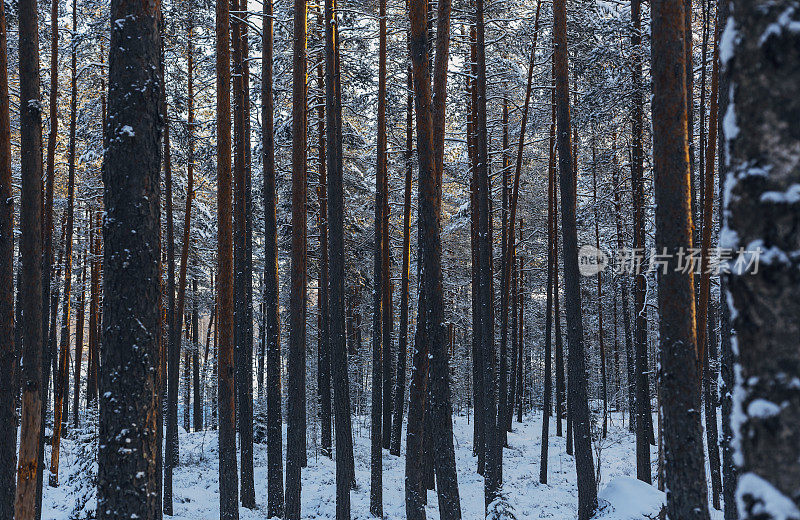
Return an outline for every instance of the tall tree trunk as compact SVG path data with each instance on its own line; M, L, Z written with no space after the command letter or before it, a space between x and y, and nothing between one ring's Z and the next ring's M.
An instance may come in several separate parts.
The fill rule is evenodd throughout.
M647 373L647 312L645 307L646 281L645 272L635 273L634 290L634 369L636 400L635 404L636 410L635 414L637 478L649 484L652 480L650 465L650 454L648 430L652 429L649 388ZM644 155L642 141L644 109L642 76L641 21L641 0L632 0L631 9L632 25L631 40L634 56L632 80L633 85L632 108L632 151L631 176L633 211L633 250L645 250L644 211L645 206L643 168Z
M578 520L587 520L593 515L597 505L597 495L590 432L590 420L586 386L587 377L585 368L582 315L580 297L580 275L578 269L576 215L576 187L574 183L573 158L570 139L570 125L566 13L565 0L556 0L554 7L554 42L556 46L554 57L557 134L562 211L562 222L567 331L569 354L569 408L572 415L578 492Z
M23 390L19 456L14 518L18 520L34 520L37 509L37 489L43 460L42 443L42 401L45 390L43 371L44 324L43 308L50 291L43 289L43 264L49 266L49 261L42 258L42 123L40 97L38 17L36 1L24 0L19 3L19 66L20 98L38 101L20 105L20 134L21 196L20 223L21 279L26 281L18 286L21 296L22 313L21 336L23 348L22 381Z
M80 379L84 340L85 312L85 293L87 265L87 252L84 245L84 250L81 261L81 271L79 277L79 289L76 305L76 319L75 332L76 336L75 357L75 365L73 385L73 427L77 429L80 425Z
M163 79L161 86L161 105L162 117L165 123L163 130L165 195L166 228L167 236L167 317L168 328L167 351L167 374L166 393L167 397L166 414L166 438L163 489L163 513L171 516L173 511L172 494L172 478L173 472L179 461L178 420L178 406L180 351L179 345L183 318L181 310L176 309L175 285L174 220L172 193L172 176L168 110L166 98L166 76L164 72L164 60L161 59L161 75ZM162 58L164 53L162 41ZM175 323L179 319L181 323Z
M201 393L199 350L200 350L199 335L198 289L197 278L193 276L192 305L192 314L191 318L192 324L192 358L193 406L193 428L195 432L199 431L203 429L203 403Z
M329 242L330 252L329 275L329 292L330 330L334 400L336 463L336 520L350 520L350 489L355 483L352 428L350 410L345 319L345 292L344 217L342 147L341 88L339 65L338 19L334 0L325 0L325 77L326 99L326 130Z
M286 466L286 520L299 520L301 516L301 471L303 460L305 431L303 418L305 394L306 303L306 112L306 20L307 8L305 0L294 0L293 72L292 87L292 201L291 224L292 228L291 243L290 322L287 368L288 387L287 392L287 443Z
M736 359L733 349L731 319L731 310L728 304L728 277L720 272L719 281L720 338L720 365L719 392L721 404L721 418L722 428L720 440L722 451L722 501L724 505L724 520L739 520L736 502L736 491L738 476L738 469L734 463L733 429L731 420L733 413L733 395L735 382L734 367ZM724 198L727 176L730 171L727 137L724 126L724 117L718 117L717 123L718 129L719 182L718 187L718 236L722 238L722 232L726 224L724 216L726 203ZM727 62L720 62L718 112L727 115L728 111L731 79ZM717 9L717 25L722 20L728 20L731 6L730 2L719 2ZM731 246L720 241L719 246Z
M717 346L714 331L716 323L713 306L709 314L710 282L711 273L708 267L711 250L711 237L714 225L713 218L714 192L714 169L717 144L718 87L719 65L719 22L715 26L713 61L712 66L708 136L704 160L705 171L701 170L704 176L701 257L697 327L697 340L699 361L698 374L702 378L705 408L705 424L709 465L712 488L712 504L715 509L720 509L721 478L720 471L720 458L718 446L717 405L717 385L712 386L716 381L716 373L710 362L715 362Z
M797 225L799 218L796 196L800 175L795 157L799 142L797 117L798 100L791 86L797 84L800 35L796 30L798 14L794 3L783 1L770 4L738 0L731 2L724 40L736 33L733 45L723 45L722 64L729 81L724 119L727 176L725 185L726 247L762 250L759 265L746 268L748 254L737 254L727 281L736 343L735 386L733 392L733 443L739 472L736 499L742 520L800 518L800 426L800 391L796 383L800 375L800 353L797 348L799 303L797 297L798 240ZM765 98L763 85L770 85L769 96Z
M408 322L410 263L410 229L412 188L413 174L413 83L411 67L407 72L406 137L405 166L405 176L403 218L403 240L399 327L398 342L397 373L393 409L394 414L392 425L390 453L396 456L400 455L406 379L406 361L408 354Z
M159 4L130 3L114 0L111 4L111 18L118 21L112 28L109 61L109 124L106 129L109 139L103 176L106 217L104 229L105 252L104 257L106 295L103 314L102 364L100 378L100 423L98 461L98 519L118 518L121 510L129 517L157 518L160 505L156 470L158 383L159 280L158 219L160 195L160 140L162 121L159 109L161 98Z
M440 227L446 115L446 86L449 57L451 4L450 0L440 0L437 7L436 52L433 68L433 97L431 103L431 125L434 157L433 162L435 175L433 179L422 174L419 186L421 243L422 247L421 263L424 271L423 287L427 304L424 324L430 341L430 378L431 416L438 429L433 437L434 459L438 489L438 502L441 520L460 520L461 514L453 438L452 410L446 329L444 322L444 307L441 234ZM418 116L418 143L424 139L424 131L420 134L420 120ZM418 115L424 115L424 109L418 104ZM428 84L427 76L422 76L422 83ZM415 82L415 91L419 91L420 84Z
M241 482L241 504L250 510L256 507L253 468L253 396L252 385L253 333L252 269L252 202L250 182L250 118L249 73L248 18L246 1L233 2L237 10L233 27L233 84L234 106L234 244L234 297L235 301L234 318L235 322L234 335L235 347L238 427L240 440Z
M524 257L520 257L519 268L519 297L518 340L518 351L517 368L518 372L517 379L517 422L522 424L523 406L524 373L523 362L524 340L524 305L525 301L524 280Z
M383 448L390 449L393 403L391 397L394 384L394 375L392 371L392 332L393 328L392 289L390 270L391 244L389 230L389 219L390 215L387 156L386 113L386 66L387 55L386 0L379 0L379 86L378 101L377 172L380 177L382 195L380 212L381 242L381 277L381 353L382 369L381 373L383 386L381 396L383 423L381 430Z
M14 253L14 207L12 191L10 109L7 64L7 29L4 5L0 5L0 201L6 201L0 205L0 372L7 374L0 383L0 520L12 520L14 516L16 452L18 418L16 412L18 389L17 377L7 377L11 374L16 374L19 362L15 342L14 287L13 257ZM18 290L22 290L22 284L18 283Z
M329 297L329 264L328 241L326 160L325 105L324 63L320 61L317 66L317 75L319 94L317 101L318 109L318 169L319 173L317 191L319 203L319 227L320 253L318 306L319 310L318 355L318 388L320 403L321 441L323 456L332 457L331 395L331 371ZM324 25L324 19L321 13L319 17L320 25Z
M606 360L606 356L604 340L603 319L603 307L602 303L603 299L602 288L602 271L598 271L597 276L598 325L598 341L600 354L603 409L602 437L607 438L608 422L608 394ZM597 147L595 134L596 130L593 124L592 131L592 163L593 185L593 194L596 248L600 250L599 216L598 212L597 181Z
M512 240L511 266L512 272L511 274L512 278L510 295L511 299L511 364L508 389L507 390L508 399L507 404L506 413L503 418L503 424L504 432L510 432L514 410L517 384L517 361L519 346L518 326L519 282L519 271L516 250L517 244ZM520 245L522 242L521 236L522 228L522 222L520 222Z
M262 142L264 177L263 189L265 250L264 271L264 303L266 331L267 425L267 515L282 517L284 508L282 450L282 422L281 403L279 287L277 221L276 216L277 204L276 174L274 153L273 94L273 0L264 0L263 5L262 34Z
M484 387L485 480L484 491L486 508L497 496L501 487L502 446L497 432L496 377L494 342L492 271L491 223L488 160L488 140L486 106L486 62L484 8L484 0L477 0L476 5L476 107L477 118L475 131L479 219L478 223L479 289L478 302L481 318L480 323L481 355L483 359Z
M55 151L58 132L58 106L57 102L58 92L58 14L59 2L51 2L50 21L50 68L49 119L50 125L47 144L46 163L45 197L42 208L44 224L43 233L42 279L42 305L43 349L41 399L42 425L46 424L46 415L48 408L48 392L50 383L51 361L55 359L54 344L51 338L54 334L54 327L49 325L57 313L57 303L52 302L52 275L54 255L53 247L54 221L53 209L55 176ZM36 467L36 485L35 516L36 520L41 520L41 511L44 463ZM44 462L44 426L40 430L39 447L39 459Z
M468 149L470 157L471 179L470 191L471 219L471 268L472 336L473 393L475 418L473 439L474 453L477 457L477 472L481 475L485 475L485 423L484 416L485 406L484 377L481 334L482 329L481 325L482 313L480 301L480 262L478 229L480 208L479 204L477 156L477 91L475 81L477 74L477 61L476 28L473 23L470 27L470 39L469 72L466 76L468 92L467 100L468 108L467 131Z
M388 288L389 280L383 277L388 273L388 257L386 264L386 274L383 269L384 257L388 252L385 241L388 237L388 230L384 225L384 204L388 194L383 190L389 186L384 179L387 175L386 148L386 0L379 0L379 41L377 129L376 192L374 204L374 217L373 312L372 344L371 428L370 433L371 442L370 463L371 472L370 491L370 513L378 518L383 516L382 473L382 454L383 432L382 413L384 408L391 409L383 406L383 401L391 401L388 394L382 386L389 378L384 374L383 349L391 340L390 336L388 342L383 342L384 326L384 291L384 285Z
M54 417L50 470L48 482L50 487L58 487L60 446L62 431L68 420L64 411L64 406L68 401L69 361L73 249L75 190L75 183L77 96L77 64L75 35L77 26L77 3L73 0L72 11L72 32L73 36L71 58L71 79L68 171L65 248L64 269L64 288L59 346L59 360L58 375L54 374Z
M687 64L683 51L685 37L683 5L675 2L658 0L653 2L651 19L654 97L652 103L653 109L654 176L656 209L656 248L667 256L665 270L659 274L658 284L660 348L659 385L665 459L664 476L667 489L667 513L670 518L709 519L705 476L695 338L695 304L693 274L678 270L678 253L692 248L692 223L690 197L690 173L686 119L687 109L685 84L678 79L684 76Z
M548 467L549 435L549 422L551 411L552 379L551 373L552 369L551 348L553 311L552 313L553 293L559 289L553 285L553 274L556 267L554 263L554 256L553 251L557 244L553 228L554 214L555 179L553 135L551 131L549 155L550 155L548 178L548 218L547 241L547 274L546 297L546 312L544 350L545 354L544 363L544 385L542 419L542 428L539 483L547 485ZM551 119L551 129L554 122Z
M100 273L101 269L100 256L101 227L100 218L100 211L90 211L90 224L91 270L89 316L89 335L87 375L87 408L95 407L97 403L100 331Z
M215 34L216 38L217 154L217 210L218 214L217 281L218 309L217 329L218 351L217 358L219 421L219 456L220 520L238 520L238 480L237 476L233 342L234 319L232 223L231 127L230 92L231 85L230 70L230 45L229 2L221 1L216 4L216 19Z

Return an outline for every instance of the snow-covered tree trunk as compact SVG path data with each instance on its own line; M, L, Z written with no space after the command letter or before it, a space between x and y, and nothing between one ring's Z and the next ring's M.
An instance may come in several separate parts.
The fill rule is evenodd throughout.
M736 498L740 519L791 520L800 519L800 350L797 345L800 334L800 300L797 296L800 285L800 151L800 98L796 95L800 74L800 4L796 1L759 2L751 0L733 0L720 44L720 57L724 72L730 81L726 110L722 115L726 154L725 224L720 245L734 249L732 271L728 278L729 300L735 332L734 354L738 354L732 421L734 458L739 470Z

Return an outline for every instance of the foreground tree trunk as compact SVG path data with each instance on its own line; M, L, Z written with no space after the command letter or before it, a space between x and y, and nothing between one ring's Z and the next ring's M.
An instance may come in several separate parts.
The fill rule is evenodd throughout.
M386 200L388 196L386 153L386 0L379 0L379 44L376 178L376 194L374 204L374 223L373 312L372 350L371 427L370 431L371 443L370 465L371 469L370 500L370 513L378 518L383 516L382 473L382 453L383 431L386 425L382 423L382 412L391 406L383 407L383 401L391 401L389 394L382 385L390 379L383 372L386 365L383 358L389 355L383 348L392 341L390 336L385 342L383 336L386 331L384 327L384 291L388 295L388 266L388 256L386 260L386 274L383 268L385 256L388 252L388 227L385 227L384 212L388 207Z
M649 388L647 374L647 318L645 306L646 281L645 273L635 273L634 292L634 369L636 400L635 405L636 411L635 415L637 478L651 484L650 452L648 434L648 424L652 430ZM644 212L645 207L643 168L644 155L642 141L644 104L643 99L641 34L641 0L632 0L631 8L632 24L631 43L634 50L632 116L632 151L631 176L633 211L633 248L641 250L645 249Z
M11 153L11 140L7 62L7 30L4 4L0 6L0 201L6 201L0 205L0 373L7 374L0 382L0 520L12 520L14 515L17 424L16 408L18 393L17 378L8 376L17 372L18 360L15 345L13 256L14 252L14 208L12 192ZM18 291L22 285L18 284Z
M21 277L26 282L18 286L22 311L21 335L23 352L21 381L23 392L16 494L13 517L17 520L33 520L36 514L37 476L43 460L40 444L42 425L42 397L43 393L42 352L44 343L43 304L42 263L42 126L40 96L39 48L37 3L33 0L21 0L19 4L19 67L20 99L36 100L20 105L20 148L21 182L20 237Z
M569 410L572 417L578 492L578 520L587 520L593 515L597 505L597 494L591 442L590 419L586 386L582 314L581 310L576 221L576 188L574 176L573 152L570 139L570 122L566 13L566 0L554 0L554 42L556 46L554 58L557 134L557 139L562 207L561 215L562 219L565 295L568 349Z
M222 1L216 3L216 48L217 142L217 210L218 214L217 283L218 306L217 333L218 348L217 361L219 417L219 458L220 520L238 520L238 478L237 474L233 346L233 289L232 206L230 87L230 47L229 2Z
M654 89L653 108L654 179L656 206L656 249L664 254L666 266L659 275L658 285L660 348L659 383L665 459L664 479L667 490L667 514L669 518L694 519L709 519L704 463L697 356L695 348L695 305L693 273L682 273L678 266L679 253L692 247L692 230L689 159L686 120L687 113L685 84L682 80L686 64L684 53L684 10L680 3L663 0L655 0L652 5L651 27L653 38L652 48Z
M332 361L331 365L333 378L336 461L336 520L350 520L350 489L355 483L352 428L350 410L345 319L345 298L344 211L341 97L338 24L334 0L325 0L324 12L325 22L326 147L327 151L329 244L330 248L329 281L330 336Z
M278 276L277 198L273 124L273 82L272 75L273 39L273 0L265 0L263 4L262 35L263 40L262 63L262 141L264 177L263 198L265 220L264 224L265 248L264 273L264 303L266 331L267 419L267 514L271 517L282 517L284 503L283 482L280 353L279 281Z
M111 17L119 22L112 26L109 62L109 147L106 153L106 167L103 173L106 217L104 231L105 298L103 316L102 364L100 378L100 421L98 463L98 519L111 519L121 517L156 518L160 509L156 459L159 349L159 278L158 221L160 194L160 140L162 121L160 115L160 11L157 4L134 4L114 0L111 4Z
M800 333L798 289L798 225L800 213L796 202L800 177L796 157L800 140L796 115L800 106L794 88L800 78L797 51L800 45L796 4L786 1L767 4L745 0L731 1L725 40L732 30L737 36L732 46L723 46L722 60L730 82L730 97L724 117L725 142L730 154L726 185L727 227L738 240L729 240L726 247L762 250L758 268L745 268L747 255L737 255L728 283L738 353L734 407L733 431L739 474L736 496L741 519L800 519L800 403L800 355L796 340ZM769 85L769 97L764 96L763 85Z
M485 483L484 487L485 503L486 508L496 499L501 487L502 445L497 431L496 372L494 346L493 300L490 192L488 165L489 157L486 106L486 54L484 12L484 0L476 0L476 63L475 104L476 122L475 129L478 206L478 260L479 264L478 283L478 305L480 316L480 349L484 379L484 408L482 412L484 425L485 447Z
M291 244L290 323L287 364L287 432L286 473L286 508L285 513L287 520L299 520L301 516L301 469L304 464L305 438L304 420L306 324L306 262L307 250L306 227L306 83L307 77L306 50L307 7L305 0L294 0L293 70L292 91L292 180L291 223L292 227Z

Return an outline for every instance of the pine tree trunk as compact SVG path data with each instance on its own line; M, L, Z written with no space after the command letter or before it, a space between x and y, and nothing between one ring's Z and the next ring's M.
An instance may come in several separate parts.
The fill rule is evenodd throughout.
M160 11L157 4L132 4L115 0L111 4L111 18L120 21L112 28L109 61L109 143L103 175L106 218L104 230L105 253L104 258L106 295L103 314L102 368L100 376L100 421L98 463L98 519L118 518L120 513L141 518L156 518L160 507L156 461L158 386L159 276L158 221L160 194L160 140L162 121L160 111Z
M722 64L729 81L723 127L726 152L725 245L734 249L734 260L727 281L733 328L736 332L735 386L733 390L733 443L739 473L736 497L741 520L794 518L800 518L800 391L797 382L800 377L800 354L797 347L800 307L797 297L798 277L798 208L795 195L800 178L796 160L798 145L798 99L794 92L798 79L798 53L800 34L795 29L799 19L795 3L783 1L768 4L743 0L732 1L723 42L735 31L734 43L722 47ZM750 251L761 249L760 263L747 269L747 254L735 253L740 247ZM764 85L770 86L766 97Z
M689 36L684 32L684 10L680 3L658 0L653 2L651 21L654 95L652 105L653 109L654 177L656 208L656 249L666 255L666 266L658 278L659 325L660 341L659 390L663 445L665 457L664 480L667 490L667 514L669 518L709 519L704 464L697 355L695 348L695 304L693 274L678 270L678 253L692 248L692 223L690 197L690 171L686 124L687 110L685 84L681 81L687 64L683 51L684 39Z
M166 245L167 251L167 314L166 319L168 326L167 353L167 382L166 429L165 434L166 438L163 489L163 513L170 516L173 514L172 491L172 478L173 472L179 460L178 421L178 404L180 351L179 344L183 317L181 312L176 309L175 285L174 220L172 193L172 176L168 110L166 98L166 79L161 84L162 92L161 107L162 117L165 122L163 133L166 225L167 239ZM166 77L163 70L164 61L162 58L162 79ZM181 324L175 324L178 318ZM164 53L162 44L162 57Z
M284 508L282 448L282 432L280 351L279 281L278 277L277 200L273 121L273 5L272 0L263 1L262 37L262 128L262 144L264 176L263 196L265 221L264 226L265 243L264 278L264 302L266 333L267 470L267 514L271 517L282 517Z
M193 393L192 397L193 403L193 409L192 413L193 419L193 429L195 432L203 430L203 403L201 393L199 350L200 350L199 335L198 286L196 277L193 278L192 303L192 314L191 318L192 324L192 387Z
M80 379L84 340L85 312L85 295L87 254L84 248L81 263L81 271L79 277L79 289L76 305L76 319L75 332L76 336L75 357L75 365L73 385L73 427L77 429L80 425Z
M403 242L401 284L399 329L398 342L397 371L393 410L394 414L392 425L390 453L396 456L400 456L406 380L406 361L408 354L408 328L410 261L410 229L412 188L413 172L413 83L411 67L407 72L407 86L406 129L405 178L403 216Z
M230 43L229 4L225 1L216 3L216 85L217 107L217 209L218 217L217 278L218 312L217 329L218 352L217 356L219 423L219 456L220 520L238 520L238 480L237 476L233 339L234 324L232 221L231 130L230 90L231 86L230 69Z
M556 46L554 58L557 134L562 209L561 214L562 222L565 290L568 346L569 350L569 408L572 416L578 493L578 520L587 520L593 515L597 505L597 495L590 432L590 420L586 386L587 377L585 368L582 315L580 297L580 275L578 269L577 233L576 224L576 189L574 178L573 152L570 140L570 125L566 14L565 0L556 0L554 7L554 42Z
M608 396L607 377L605 343L604 345L602 279L602 271L598 271L597 276L598 325L598 340L600 356L603 411L602 437L606 439L608 428ZM592 162L594 211L596 248L600 250L599 218L598 211L597 184L597 157L595 128L593 124L592 131Z
M552 380L551 371L552 364L551 355L552 326L553 316L553 293L559 289L553 287L553 274L556 268L553 251L557 244L553 228L554 218L555 177L554 160L554 144L551 131L550 148L550 156L548 178L548 218L547 241L547 274L546 297L546 313L544 347L545 356L544 365L544 386L542 420L542 428L539 483L547 485L548 468L549 434L550 427L549 422L551 411Z
M319 291L318 300L319 314L318 363L318 388L320 403L321 441L323 455L332 458L331 391L331 369L329 301L329 261L328 242L326 156L324 63L320 61L317 66L317 77L319 90L318 107L318 166L319 172L317 192L319 203L319 235L321 255L319 270ZM324 26L324 19L320 13L320 24Z
M634 370L636 401L635 405L636 411L635 415L637 478L648 483L652 482L648 433L652 428L649 388L647 375L647 317L645 305L646 282L645 273L634 273ZM644 155L642 141L644 109L643 104L641 29L641 0L632 0L631 9L632 23L631 42L634 52L632 110L632 151L631 176L633 211L633 250L645 250L644 214L644 188L643 167Z
M253 327L252 276L252 203L250 189L250 173L249 64L247 5L244 1L233 4L236 10L233 27L233 85L234 107L234 251L234 335L235 349L238 427L240 440L241 482L241 502L244 507L254 509L256 505L255 498L253 467L253 394L252 389Z
M384 285L388 288L389 280L383 277L388 273L388 257L386 263L387 273L384 272L384 256L388 253L386 241L388 231L384 221L385 201L388 195L384 190L389 186L384 179L387 175L386 152L386 0L379 0L379 42L376 177L376 192L374 204L374 211L373 296L372 357L371 422L370 436L371 440L370 465L371 470L370 493L370 513L378 518L383 516L382 473L382 449L384 424L382 422L384 409L390 409L390 406L383 406L383 401L392 401L382 385L389 379L383 372L385 367L383 349L392 340L384 341L383 335L386 330L384 326L384 291Z
M10 104L7 65L7 30L4 4L0 6L0 201L6 201L0 205L0 372L9 375L16 374L19 362L15 345L14 284L14 236L13 229L14 208L12 191L10 117L9 108ZM16 408L18 391L17 377L4 377L0 383L0 519L11 520L14 512L17 424Z
M301 470L304 460L303 456L305 432L303 417L305 394L306 303L306 121L306 9L306 0L294 0L293 72L292 89L292 155L291 246L290 309L290 324L287 363L287 434L286 469L286 508L285 513L287 520L299 520L301 516Z
M350 520L350 489L355 483L353 455L353 442L350 409L345 321L345 302L346 296L344 284L345 267L344 244L344 217L342 148L341 87L339 71L338 26L334 0L325 0L325 24L326 30L325 49L326 123L326 137L328 185L328 213L330 252L329 275L330 286L329 291L330 329L334 402L336 460L336 520Z
M54 418L50 470L48 481L49 487L57 487L62 429L66 426L67 419L64 408L68 400L70 332L74 220L75 192L75 157L77 86L77 78L75 46L73 41L71 59L71 80L68 172L65 246L64 269L64 289L61 320L58 373L54 375ZM76 4L73 0L73 34L75 33L77 21Z
M43 265L49 267L48 256L43 263L42 192L42 124L40 96L39 45L37 3L32 0L21 0L19 4L19 67L20 99L37 100L20 106L20 146L21 194L20 225L21 279L26 282L18 285L22 310L21 336L23 349L21 381L23 389L19 455L14 518L18 520L32 520L36 518L37 478L42 466L42 401L44 393L43 361L44 334L46 330L43 309L49 295L49 287L43 288Z

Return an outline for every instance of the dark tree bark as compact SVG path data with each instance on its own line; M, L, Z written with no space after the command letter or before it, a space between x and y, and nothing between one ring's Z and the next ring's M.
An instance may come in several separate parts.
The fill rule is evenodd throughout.
M473 451L477 458L477 472L481 475L485 475L485 425L484 414L485 406L484 377L481 332L482 311L480 305L480 262L478 228L480 208L479 204L476 131L477 123L477 91L474 79L477 75L477 60L476 29L473 23L470 30L469 74L466 74L467 81L468 103L467 136L471 173L470 189L471 229L471 263L472 341L473 397L475 416L473 438Z
M287 520L299 520L301 516L301 470L304 461L305 431L303 418L305 394L306 302L306 258L307 254L306 221L306 68L306 39L307 9L305 0L294 0L293 72L292 87L292 157L291 246L290 309L290 324L287 363L287 441L286 464L286 505L285 513Z
M627 368L629 423L629 431L634 432L635 412L635 384L633 343L631 331L631 322L629 308L629 281L623 272L616 282L620 286L621 298L621 310L624 334L626 362ZM614 201L616 225L616 240L618 250L622 251L625 243L624 228L621 212L622 206L620 193L621 189L618 166L616 155L616 138L614 144L614 153L612 169L612 182L614 186Z
M731 311L728 305L728 277L721 274L719 278L720 340L720 376L719 393L721 404L720 408L722 428L720 440L722 455L722 496L724 520L739 520L736 502L736 491L738 476L738 469L734 463L733 430L731 420L733 412L733 395L735 382L734 367L736 360L733 349L731 319ZM727 142L724 126L724 117L718 117L717 122L718 130L719 181L718 186L718 232L720 237L725 224L725 206L724 197L726 184L724 180L730 171ZM718 113L727 114L730 90L730 68L720 62ZM728 20L730 12L730 2L722 2L718 4L717 23L721 20Z
M4 5L0 5L0 372L8 375L16 374L18 362L17 351L15 347L14 286L13 258L14 252L14 201L12 193L11 152L11 140L7 62L7 30ZM12 520L14 515L16 452L18 418L16 412L18 386L16 377L3 377L0 383L0 520ZM17 284L20 291L23 284Z
M377 517L383 517L383 507L382 482L383 478L382 458L383 431L386 425L382 423L384 409L389 410L391 405L383 406L383 400L390 401L389 394L382 385L390 379L383 373L386 366L383 349L391 340L391 336L385 343L383 335L386 331L384 327L384 292L388 295L388 269L388 256L386 260L386 272L384 272L384 257L388 252L388 229L384 220L384 212L388 210L387 197L388 182L384 180L388 176L386 158L386 0L379 0L378 106L377 111L376 193L374 204L374 237L372 359L371 422L370 436L371 440L370 465L371 471L370 494L370 513Z
M649 388L647 373L647 317L645 305L646 281L645 272L635 273L634 286L634 369L636 400L635 404L636 410L635 414L637 478L649 484L652 480L650 465L650 452L648 434L652 429ZM641 22L641 0L632 0L631 8L632 26L631 39L634 55L632 81L633 85L632 102L632 151L631 176L633 211L633 248L643 251L645 246L644 216L644 188L643 167L644 155L642 141L644 109L642 77Z
M406 361L408 354L408 322L410 263L410 227L413 169L413 83L411 67L407 72L406 140L404 201L403 212L403 243L401 281L400 308L398 343L397 373L394 398L390 453L396 456L400 455L406 379Z
M20 146L21 180L20 239L21 279L26 281L18 286L22 311L21 336L23 349L21 425L14 518L18 520L32 520L36 517L37 485L43 459L41 447L42 431L42 397L44 393L42 356L44 343L43 306L50 292L43 292L43 264L50 265L42 257L42 125L40 96L39 45L37 3L32 0L19 1L19 68L20 98L32 101L20 105Z
M523 362L524 340L524 307L525 299L524 282L525 278L524 273L524 257L520 257L519 268L519 291L518 300L519 312L518 325L519 329L518 334L518 351L517 368L518 372L517 379L517 422L522 424L523 406L524 373Z
M325 17L325 77L326 99L326 137L328 185L328 214L330 250L329 279L330 338L332 360L331 364L334 394L335 442L336 450L336 520L350 520L350 489L355 483L347 360L347 349L345 323L345 299L344 210L343 189L341 91L339 64L338 22L334 0L326 0L324 9Z
M101 250L100 245L101 235L100 211L90 211L90 225L91 269L89 315L89 334L87 376L87 408L97 406L98 372L99 363L100 323L100 273L101 269L100 256Z
M277 221L276 216L277 200L273 121L273 5L272 0L263 1L262 39L262 143L264 178L263 196L264 208L265 261L264 268L264 304L266 330L267 426L267 515L282 517L284 502L283 484L281 392L279 291Z
M742 520L787 518L793 520L800 517L800 391L797 382L800 377L800 354L797 347L800 306L797 296L798 278L798 223L800 219L795 195L800 177L795 155L800 139L796 114L800 105L793 91L800 75L798 71L800 34L794 29L799 21L796 5L786 1L769 4L740 0L731 2L724 41L735 31L733 45L723 46L722 63L730 82L724 120L727 171L725 187L726 223L727 247L762 250L758 268L745 269L746 259L738 255L727 281L738 356L735 367L733 442L739 472L736 499Z
M502 446L497 430L497 406L496 402L497 382L494 348L494 342L492 264L490 194L488 163L488 141L486 107L486 66L484 4L483 0L477 0L476 5L476 112L477 116L475 129L478 201L478 228L479 286L478 303L480 315L480 347L484 376L484 408L483 413L485 444L485 481L484 490L486 508L497 496L501 487Z
M573 152L570 140L570 125L566 13L565 0L556 0L554 6L554 41L555 45L554 60L558 156L562 205L561 217L562 221L565 290L568 346L569 409L572 414L578 494L578 520L587 520L593 515L597 505L597 495L590 432L590 420L586 386L587 375L585 367L582 317L580 297L580 275L578 269L576 215L576 189L574 178Z
M109 61L109 123L106 128L109 144L103 173L105 210L104 241L105 291L101 350L99 447L98 452L98 519L110 519L135 515L139 518L156 518L160 507L156 460L159 350L159 279L158 220L160 195L161 133L163 123L159 109L161 101L159 4L135 4L114 0L111 4L111 19L119 21L112 25Z
M166 438L162 501L164 514L172 516L172 478L173 472L179 461L178 420L178 405L180 352L181 330L183 318L181 310L176 309L175 285L174 220L172 192L172 175L168 109L166 98L165 81L161 83L161 105L162 117L165 123L163 131L165 202L167 242L167 311L168 335L166 356L167 360L166 405ZM164 60L162 59L161 77L165 78L164 69ZM180 320L181 324L176 324L176 320ZM162 58L164 52L162 43Z
M217 280L218 310L217 331L218 351L217 355L219 424L219 456L220 520L238 520L238 484L236 450L235 401L233 352L234 302L233 279L232 214L231 138L230 91L231 87L230 68L230 45L229 2L222 1L216 3L216 22L215 31L216 41L217 151L217 207L218 217Z
M389 232L389 219L390 215L388 177L386 121L386 63L387 57L386 0L379 0L379 84L378 103L377 172L380 177L381 200L380 209L381 245L380 287L381 291L381 353L382 369L381 373L383 386L381 396L383 423L381 430L383 448L390 449L393 403L391 397L394 384L394 375L392 371L392 332L393 328L392 287L390 275L391 242Z
M325 131L324 64L321 60L317 66L317 75L319 94L317 101L318 109L318 180L317 193L319 204L319 212L318 216L319 228L320 252L318 309L319 313L318 324L318 387L320 406L321 438L322 452L326 457L332 458L331 362L329 333L330 335L329 304L329 272L328 233L327 210L327 193ZM320 25L324 25L324 19L321 12L319 18Z
M203 430L203 404L201 392L200 369L199 353L200 349L199 334L198 289L197 279L194 276L193 280L191 325L192 331L192 382L193 396L192 394L193 406L192 414L193 422L193 429L195 432Z
M553 228L554 218L555 177L554 152L555 144L552 131L549 146L548 193L547 266L546 309L544 356L544 388L542 418L542 428L539 483L547 485L548 467L549 435L549 422L551 411L552 379L551 373L552 369L551 348L553 312L553 293L559 289L553 287L553 275L555 268L553 250L557 244ZM551 131L555 121L551 120Z
M721 489L720 460L718 445L718 431L716 410L718 405L716 372L710 363L716 363L716 353L717 349L715 333L716 322L714 305L709 303L711 278L711 273L708 267L711 250L711 238L714 226L713 217L714 194L713 196L717 131L719 56L718 42L719 38L719 22L715 31L711 83L708 136L704 159L705 170L700 170L703 175L703 202L701 258L697 324L697 340L699 361L698 374L702 379L702 384L705 418L706 442L712 488L712 503L714 508L719 510Z
M607 438L608 422L608 390L607 379L606 356L604 339L603 314L602 271L598 271L597 276L598 326L598 343L600 354L603 409L602 437ZM597 181L597 149L595 132L596 130L593 124L592 131L592 164L593 186L593 194L596 248L600 250L599 216L598 212Z
M683 51L685 35L683 6L675 2L658 0L653 2L651 19L654 96L652 104L653 108L654 177L656 208L656 248L668 256L666 269L659 274L658 285L660 348L659 381L665 462L664 477L667 493L667 514L669 518L709 519L704 463L697 356L695 348L695 304L693 274L680 272L677 264L679 251L692 248L692 225L690 195L690 173L686 122L687 112L685 84L682 80L687 65ZM637 416L637 426L642 416Z
M77 429L80 425L80 390L81 386L80 381L81 366L83 354L85 317L85 293L87 265L87 252L84 245L84 251L81 257L81 271L79 276L78 289L75 332L76 336L75 355L75 365L73 385L73 427Z
M233 3L236 10L233 23L233 72L234 130L234 211L233 217L234 233L234 338L237 399L237 414L240 445L241 479L241 502L244 507L254 509L256 505L253 470L253 402L252 380L253 336L252 267L252 203L250 183L250 127L249 64L247 5L243 0Z

